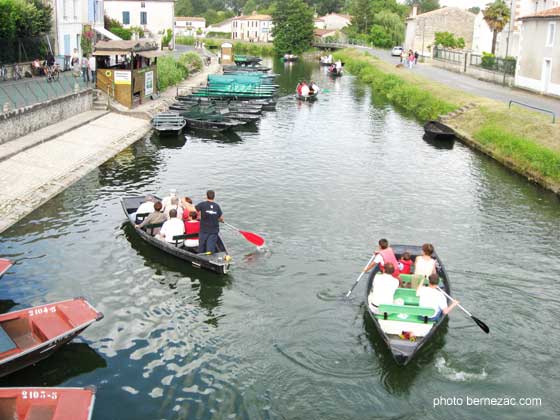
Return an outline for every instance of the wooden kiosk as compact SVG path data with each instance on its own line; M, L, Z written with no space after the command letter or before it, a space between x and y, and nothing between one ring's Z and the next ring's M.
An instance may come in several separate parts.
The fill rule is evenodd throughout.
M221 52L220 56L221 58L220 62L223 66L224 65L232 64L234 60L233 51L233 46L230 42L225 42L221 44Z
M96 58L96 87L106 93L124 106L131 108L158 93L157 78L157 57L163 54L159 50L157 42L150 40L138 40L99 41L95 45L93 54Z

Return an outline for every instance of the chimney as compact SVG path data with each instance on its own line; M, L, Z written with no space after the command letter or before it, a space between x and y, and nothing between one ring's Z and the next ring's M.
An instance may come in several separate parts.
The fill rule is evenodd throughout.
M418 4L413 4L412 8L412 12L411 17L415 18L418 14Z

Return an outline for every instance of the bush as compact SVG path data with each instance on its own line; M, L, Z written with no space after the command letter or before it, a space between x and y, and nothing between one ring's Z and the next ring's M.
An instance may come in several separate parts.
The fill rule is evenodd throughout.
M187 77L189 73L186 67L180 63L171 55L166 55L168 56L159 57L157 63L157 76L159 89L164 90L171 86L176 84Z
M465 41L463 37L455 38L454 34L447 32L436 32L435 35L435 42L434 40L435 45L440 45L444 47L451 48L458 48L463 49L465 46Z
M179 63L185 67L188 71L195 72L199 71L203 68L203 63L200 55L194 52L187 52L189 53L182 54L179 58Z
M143 28L139 26L130 26L130 28L129 28L132 33L136 33L137 34L139 38L143 38L145 34Z
M483 54L481 60L481 67L485 68L486 69L494 69L496 65L496 58L494 54L483 52Z
M194 37L190 36L178 36L180 37L176 37L176 44L192 46L195 44L196 40Z
M132 31L128 29L121 27L110 27L108 30L114 34L118 36L124 40L130 40L132 37Z
M228 32L215 32L211 31L206 34L206 37L211 38L221 38L226 39L230 37L232 35Z
M173 33L172 29L167 29L166 32L162 38L161 43L162 48L164 47L168 47L170 42L171 41L173 37Z

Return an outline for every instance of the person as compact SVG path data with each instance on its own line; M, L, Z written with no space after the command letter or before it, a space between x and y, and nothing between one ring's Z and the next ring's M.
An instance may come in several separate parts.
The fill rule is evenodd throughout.
M194 205L192 204L192 200L190 197L186 196L181 199L181 206L183 210L183 219L186 220L190 214L190 212L195 212L196 214L196 209ZM195 219L197 219L197 216L195 216Z
M46 62L47 66L51 67L54 66L55 62L55 58L52 53L52 52L49 51L47 54L46 58Z
M171 201L173 198L177 198L177 190L172 188L172 189L169 190L169 196L165 197L162 201L163 207L164 207L164 211L168 211L171 205Z
M303 83L301 82L299 82L296 89L298 95L300 96L302 95L302 91Z
M179 201L178 197L172 197L169 205L165 206L164 211L168 218L171 210L175 210L177 214L177 216L181 221L183 218L183 210L179 203Z
M443 314L447 314L455 308L460 302L456 300L453 301L452 305L448 307L446 297L437 289L439 281L439 277L437 273L434 273L429 276L429 286L424 286L421 282L417 289L416 294L419 298L419 307L426 307L434 309L434 315L428 319L431 321L437 321Z
M340 73L342 70L342 64L341 60L337 60L336 63L336 69L337 73Z
M409 50L408 57L408 64L410 69L412 69L414 64L414 54L412 50Z
M305 81L302 82L301 92L301 96L305 96L303 97L309 96L310 92L310 91L309 87Z
M139 206L136 212L136 215L147 214L153 213L155 209L155 204L154 206L155 198L151 195L147 195L145 198L144 202Z
M400 62L402 63L406 61L407 55L406 51L403 49L400 56Z
M89 76L88 67L89 65L88 60L85 54L84 53L81 62L82 80L83 78L84 83L89 83Z
M170 243L174 243L175 241L173 238L176 236L182 235L185 233L185 229L184 224L181 220L177 218L177 212L175 209L171 209L169 213L169 217L167 221L163 224L157 237L158 239L163 240Z
M417 256L414 265L414 275L421 275L427 277L432 274L436 273L436 261L432 257L434 250L433 244L427 243L422 245L422 256Z
M313 92L319 93L320 89L318 85L313 81L311 81L310 86L310 87Z
M416 50L414 53L414 64L417 64L418 62L419 54Z
M411 274L412 272L412 263L411 256L410 252L406 251L405 251L399 260L399 270L401 274Z
M39 76L43 75L44 73L44 71L40 61L37 57L32 63L32 71L34 75Z
M389 243L387 239L382 238L378 242L379 247L375 254L373 261L363 272L368 272L377 265L379 265L381 271L384 271L384 268L387 263L391 263L393 266L393 271L392 275L398 279L400 272L398 268L398 263L395 255L391 247L389 247Z
M95 88L96 80L96 60L95 56L91 55L90 56L88 61L89 65L90 77L92 82Z
M198 235L200 231L200 223L197 219L197 211L192 211L188 213L187 219L184 223L185 229L185 235ZM197 248L199 245L199 238L198 237L188 238L185 241L185 246L191 248Z
M153 205L154 211L147 216L140 224L134 225L138 228L143 228L149 225L156 224L164 223L167 219L166 215L162 211L163 207L161 201L156 201ZM160 228L154 228L152 232L154 236L160 232Z
M382 273L377 273L374 279L372 288L368 297L368 302L371 310L375 313L379 313L378 306L385 304L393 304L395 290L401 286L401 281L393 276L396 267L391 263L385 263L385 271Z
M214 202L215 196L215 192L212 190L208 190L206 194L207 200L199 203L195 206L196 210L200 212L200 222L199 245L199 253L204 253L208 252L212 253L216 252L219 230L219 223L224 221L222 210L218 204Z
M329 54L328 57L328 61L326 62L330 63L333 63L333 58L332 54Z

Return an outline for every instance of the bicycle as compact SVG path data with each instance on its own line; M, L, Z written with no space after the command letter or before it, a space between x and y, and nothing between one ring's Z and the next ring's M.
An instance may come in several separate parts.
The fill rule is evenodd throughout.
M60 72L58 65L59 64L55 64L52 66L46 66L44 67L44 71L46 75L47 82L57 81L59 80Z

